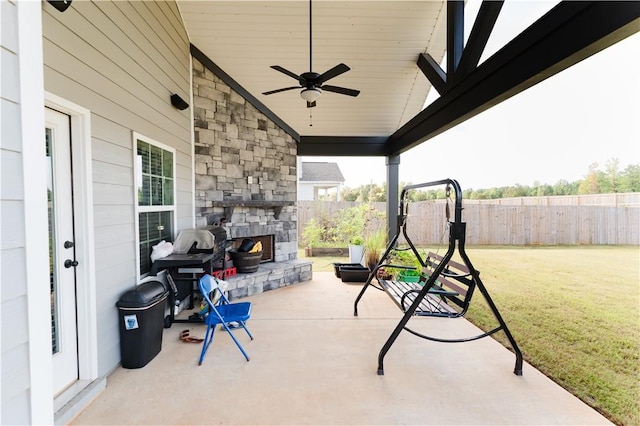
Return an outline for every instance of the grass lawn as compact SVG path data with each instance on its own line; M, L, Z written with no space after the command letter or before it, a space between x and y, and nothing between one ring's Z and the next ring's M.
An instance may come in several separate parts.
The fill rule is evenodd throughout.
M524 354L525 360L618 425L640 425L640 248L627 246L551 246L545 247L467 247L467 253ZM491 328L496 324L479 291L474 296L467 318L485 330ZM333 262L349 262L346 258L311 257L314 271L333 271ZM493 337L508 346L503 333L498 333ZM446 247L441 247L439 253L446 251Z

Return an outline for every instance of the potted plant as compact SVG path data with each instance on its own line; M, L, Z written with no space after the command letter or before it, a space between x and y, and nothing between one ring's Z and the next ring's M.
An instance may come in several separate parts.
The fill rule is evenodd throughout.
M404 269L406 270L401 270L398 275L398 281L407 282L418 282L420 278L420 272L419 270L411 269Z
M364 253L363 239L360 237L355 237L350 241L349 248L349 255L351 263L363 263Z
M379 262L386 245L386 241L387 237L386 232L382 229L377 229L369 233L364 240L364 254L365 266L372 270L377 266Z
M395 265L412 267L415 269L402 269L398 268L396 271L397 279L404 282L418 282L419 280L422 269L422 265L412 250L402 250L394 252L391 263Z

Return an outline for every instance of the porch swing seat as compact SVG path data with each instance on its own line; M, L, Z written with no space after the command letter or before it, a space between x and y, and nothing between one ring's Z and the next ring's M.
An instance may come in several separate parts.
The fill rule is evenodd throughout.
M456 317L463 315L468 307L475 288L475 282L471 277L470 271L466 265L450 260L443 272L429 289L424 298L420 299L419 294L444 257L430 251L425 260L425 265L422 269L419 282L407 282L395 280L378 279L379 284L403 312L407 311L416 300L421 299L413 315L419 316Z

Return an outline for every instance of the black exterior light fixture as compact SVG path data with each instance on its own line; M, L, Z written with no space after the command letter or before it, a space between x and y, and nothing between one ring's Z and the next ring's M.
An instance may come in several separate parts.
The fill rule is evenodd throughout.
M51 4L54 8L61 12L63 12L67 10L70 6L72 2L72 0L47 0L47 2Z
M179 110L184 110L189 107L189 104L184 100L177 94L172 94L171 97L171 104L176 108Z

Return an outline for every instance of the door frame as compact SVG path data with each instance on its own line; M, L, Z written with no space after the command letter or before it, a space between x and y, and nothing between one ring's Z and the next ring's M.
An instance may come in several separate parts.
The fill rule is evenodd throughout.
M76 293L78 348L78 366L79 380L84 385L71 387L68 392L64 392L59 398L69 399L79 392L86 384L98 378L97 323L95 256L93 206L91 136L91 114L89 110L45 90L45 107L59 111L70 116L70 131L72 148L73 191L74 209L75 243L76 257L79 261L76 271L77 284Z

